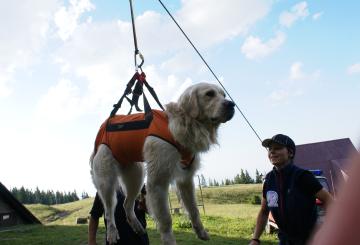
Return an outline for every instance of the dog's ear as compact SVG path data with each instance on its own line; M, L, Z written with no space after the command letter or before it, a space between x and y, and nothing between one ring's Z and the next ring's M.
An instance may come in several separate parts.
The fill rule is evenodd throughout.
M181 111L178 104L179 103L171 102L165 105L166 109L166 111L174 116L177 115L181 114Z
M197 91L193 89L189 90L187 90L183 93L179 99L179 104L180 106L186 113L188 115L192 118L196 118L198 117L200 112L199 107L199 105Z

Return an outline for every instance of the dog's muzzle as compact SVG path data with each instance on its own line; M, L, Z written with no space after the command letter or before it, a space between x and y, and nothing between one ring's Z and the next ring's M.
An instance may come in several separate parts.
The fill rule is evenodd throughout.
M225 100L224 105L224 117L225 121L223 122L226 122L230 120L231 120L234 115L235 111L234 106L235 108L235 103L231 101L227 100Z

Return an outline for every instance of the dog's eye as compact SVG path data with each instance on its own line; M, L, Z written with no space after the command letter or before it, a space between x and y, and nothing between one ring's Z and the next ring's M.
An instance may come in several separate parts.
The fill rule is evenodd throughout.
M214 97L215 95L215 91L211 90L207 92L206 93L205 95L209 97Z

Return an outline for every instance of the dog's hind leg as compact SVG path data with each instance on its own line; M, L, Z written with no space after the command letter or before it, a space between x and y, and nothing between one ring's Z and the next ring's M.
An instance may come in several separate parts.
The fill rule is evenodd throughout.
M116 243L119 237L115 222L115 209L117 202L116 193L116 189L119 187L118 178L119 171L118 170L119 166L117 161L113 157L111 151L108 147L104 145L100 145L97 152L92 160L92 168L91 172L93 181L104 206L105 216L107 223L107 239L110 244Z
M135 201L142 187L144 179L144 170L143 163L139 162L135 162L137 163L132 163L125 167L121 169L120 173L123 190L125 192L126 196L123 206L126 214L127 220L129 224L136 233L141 234L145 234L146 232L144 228L139 221L136 216L134 210Z

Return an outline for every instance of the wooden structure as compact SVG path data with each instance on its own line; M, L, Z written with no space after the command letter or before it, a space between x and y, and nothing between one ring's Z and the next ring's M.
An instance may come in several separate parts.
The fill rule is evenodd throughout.
M0 181L0 229L7 227L18 225L27 224L42 224L23 204L18 201L4 185Z

